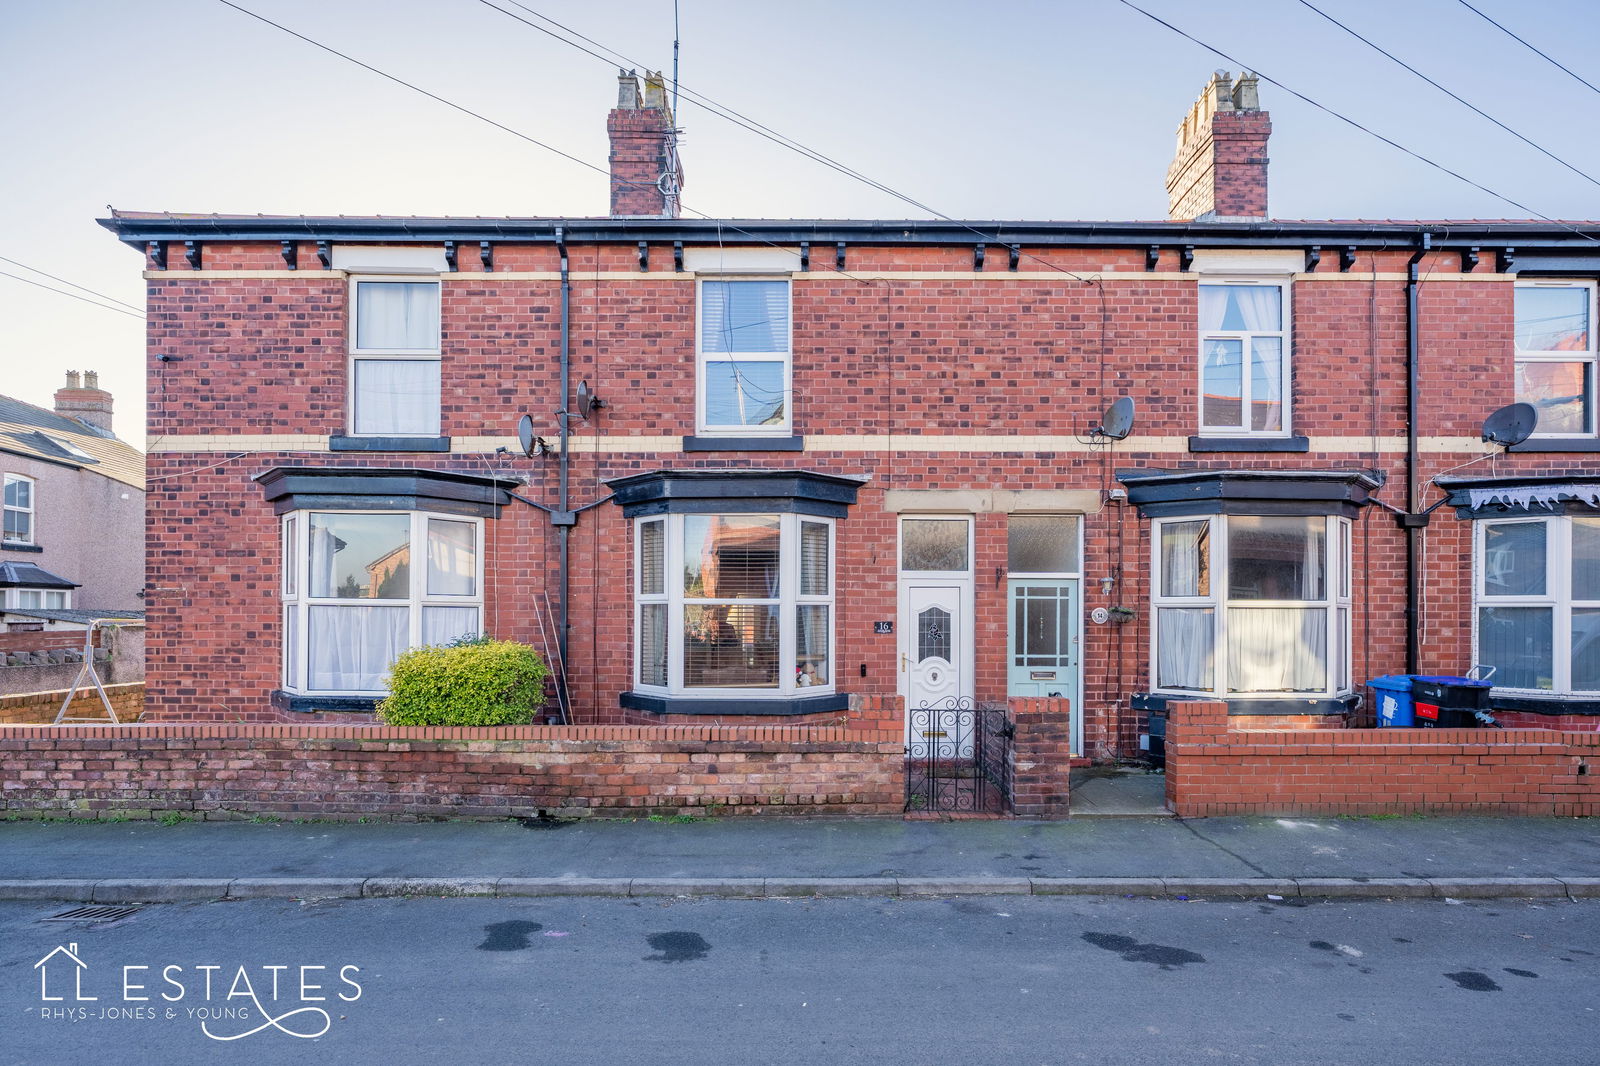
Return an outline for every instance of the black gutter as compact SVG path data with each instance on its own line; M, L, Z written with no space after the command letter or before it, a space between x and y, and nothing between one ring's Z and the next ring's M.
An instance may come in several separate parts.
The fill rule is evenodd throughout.
M1419 673L1420 573L1421 530L1428 524L1429 515L1422 512L1419 489L1419 443L1418 420L1420 343L1419 338L1419 262L1432 247L1431 233L1425 229L1420 235L1419 245L1408 260L1406 316L1407 320L1406 350L1407 372L1407 447L1406 470L1407 513L1395 516L1406 535L1406 674Z
M959 246L984 241L1032 246L1174 246L1221 247L1304 246L1380 248L1441 227L1408 223L1355 223L1283 221L1188 223L1153 222L874 220L723 220L634 218L548 219L281 217L175 217L151 218L114 217L97 221L122 241L144 252L149 241L232 241L307 240L408 243L499 241L554 242L559 228L568 243L615 243L645 241L723 242L744 239L785 244L831 242ZM1518 250L1580 248L1592 255L1600 224L1570 227L1528 222L1451 224L1434 242L1435 249L1507 245Z

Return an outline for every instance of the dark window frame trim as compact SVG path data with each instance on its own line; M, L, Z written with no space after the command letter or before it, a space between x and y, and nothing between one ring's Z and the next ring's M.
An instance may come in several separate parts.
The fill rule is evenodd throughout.
M338 511L342 510L423 511L497 519L502 508L511 502L513 490L522 484L514 480L454 471L411 468L343 466L339 467L279 466L254 475L276 515L302 510Z
M622 507L624 518L677 513L797 513L838 519L845 517L868 477L827 474L809 470L747 469L727 470L660 470L611 479L605 483L613 490L613 502Z
M331 435L328 439L328 450L334 452L411 452L446 453L450 451L451 441L450 436L424 437L400 436L367 436Z

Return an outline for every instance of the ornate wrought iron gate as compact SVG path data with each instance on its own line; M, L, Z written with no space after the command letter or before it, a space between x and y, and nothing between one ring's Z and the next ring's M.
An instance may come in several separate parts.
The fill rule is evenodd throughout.
M1012 751L1013 728L1003 706L986 708L965 697L945 699L932 705L909 709L906 773L906 813L960 812L1005 814L1011 811Z

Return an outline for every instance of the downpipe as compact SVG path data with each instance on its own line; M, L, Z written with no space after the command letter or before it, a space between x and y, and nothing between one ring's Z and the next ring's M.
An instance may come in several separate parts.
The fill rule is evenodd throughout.
M1431 233L1425 230L1420 233L1419 245L1408 260L1406 301L1407 425L1406 481L1407 503L1406 513L1396 515L1396 521L1406 533L1406 603L1405 607L1406 647L1405 672L1410 675L1419 673L1420 647L1420 631L1421 531L1427 526L1430 516L1421 509L1419 474L1419 431L1418 427L1420 362L1419 319L1420 261L1431 248Z

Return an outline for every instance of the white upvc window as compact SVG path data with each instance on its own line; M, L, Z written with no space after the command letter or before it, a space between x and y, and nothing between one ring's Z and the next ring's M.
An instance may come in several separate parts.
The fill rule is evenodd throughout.
M483 633L483 520L431 512L296 511L282 519L283 677L286 691L326 695L374 695L383 693L390 665L401 652L415 646L442 644Z
M349 429L353 436L431 437L440 435L441 379L441 283L436 279L419 279L414 276L354 276L350 282L349 351Z
M835 688L833 521L803 514L670 514L635 519L635 689L646 692L716 698L763 698L825 694Z
M1290 434L1290 390L1291 286L1284 280L1209 278L1199 285L1199 427L1202 434L1282 437Z
M1475 663L1496 668L1492 678L1495 687L1541 695L1600 694L1600 517L1556 517L1476 522L1475 629Z
M698 433L727 436L789 435L792 425L791 284L787 278L706 278L698 281L696 422Z
M71 605L71 590L14 588L5 591L6 595L0 597L5 606L18 609L69 609Z
M1350 575L1351 522L1336 516L1196 516L1157 519L1153 524L1153 628L1150 672L1155 690L1225 698L1330 698L1351 692L1350 638L1351 598Z
M1514 340L1516 373L1516 400L1533 405L1538 413L1537 436L1556 437L1588 436L1596 433L1595 394L1596 337L1593 326L1596 307L1596 284L1591 281L1561 280L1529 280L1516 283Z
M31 478L14 474L5 474L3 480L3 505L0 509L0 539L7 543L34 544L35 482Z

